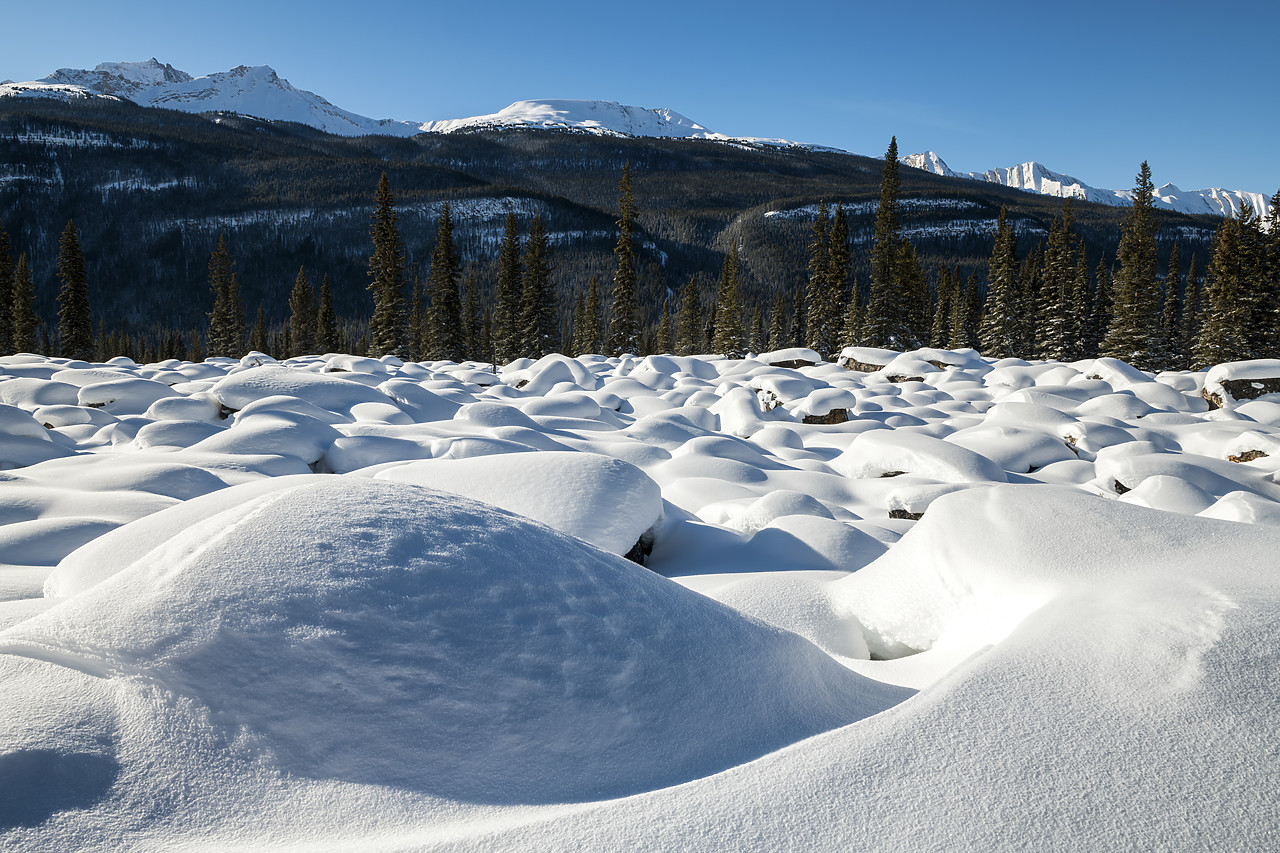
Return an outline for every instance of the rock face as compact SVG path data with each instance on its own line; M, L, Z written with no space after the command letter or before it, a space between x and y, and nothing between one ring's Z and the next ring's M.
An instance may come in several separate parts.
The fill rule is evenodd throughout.
M1252 400L1270 394L1280 393L1280 359L1258 359L1249 361L1231 362L1215 365L1206 374L1202 394L1211 409L1226 408L1241 400Z

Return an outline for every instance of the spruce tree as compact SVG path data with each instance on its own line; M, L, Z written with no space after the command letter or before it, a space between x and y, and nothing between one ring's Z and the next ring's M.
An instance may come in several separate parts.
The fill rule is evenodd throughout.
M75 223L69 220L60 238L57 264L58 274L62 284L57 300L59 305L58 335L60 352L63 357L88 361L94 358L93 329L89 301L86 269Z
M842 349L846 347L857 346L862 339L862 332L863 310L858 301L858 283L856 277L851 284L843 320L842 343Z
M981 317L980 285L977 270L973 269L966 283L960 289L955 310L950 348L954 350L964 348L978 349L979 343L978 331ZM958 282L959 272L957 268L955 275Z
M579 354L599 354L602 349L600 329L601 317L601 296L598 278L594 273L589 280L587 293L582 305L581 319L575 322L575 347Z
M432 252L428 279L429 311L432 333L431 348L426 356L433 360L463 361L466 357L459 285L461 278L461 267L453 238L453 225L450 202L444 201L438 223L436 242Z
M1154 367L1160 370L1168 370L1179 369L1178 365L1182 363L1184 354L1181 350L1180 341L1183 307L1181 296L1180 261L1179 245L1176 240L1172 248L1167 272L1162 285L1162 307L1159 333L1161 346L1158 360Z
M305 267L301 265L289 297L290 318L288 326L289 332L289 356L295 357L314 353L317 345L317 313L315 295L306 274Z
M1089 355L1087 340L1090 317L1090 286L1086 244L1084 238L1079 238L1071 286L1070 311L1070 326L1067 344L1063 357L1064 361L1073 361L1085 358Z
M656 351L660 353L674 353L674 332L671 301L669 297L663 302L661 319L656 334Z
M937 296L934 308L934 313L930 336L930 347L947 349L953 336L952 327L955 315L955 308L958 302L958 283L953 280L945 264L940 264L937 274L936 292Z
M704 343L702 339L702 331L704 323L698 291L695 279L692 276L682 291L676 327L675 353L684 356L696 354L704 351Z
M208 282L214 297L213 309L209 316L209 350L211 355L237 357L242 354L244 343L244 314L238 279L235 272L235 262L228 248L225 235L221 235L216 250L211 254L208 266Z
M385 171L381 176L374 198L375 207L371 220L371 235L374 253L369 257L368 276L370 280L368 285L373 297L374 306L369 329L368 354L374 357L397 353L403 348L403 296L405 253L397 224L397 216L394 209L395 200Z
M506 363L519 356L523 345L523 336L521 328L522 274L520 263L521 247L515 215L509 212L505 220L503 236L500 244L496 287L495 291L494 344L499 361Z
M466 359L482 359L485 353L481 348L481 320L476 271L472 270L468 273L463 289L461 326L463 342L463 352Z
M1075 255L1071 230L1073 222L1071 198L1064 200L1061 215L1054 218L1041 264L1035 307L1036 317L1034 350L1036 357L1048 360L1068 361L1077 341L1078 335L1074 320Z
M1259 298L1255 308L1254 326L1256 331L1255 350L1259 357L1280 358L1280 190L1270 200L1268 210L1259 212L1260 230L1258 234L1257 275Z
M269 347L264 307L259 302L255 322L250 333L248 345L250 350L267 354Z
M832 283L833 310L837 325L842 327L847 318L847 302L856 302L856 286L850 294L849 282L852 263L849 228L843 206L838 204L836 208L829 234L830 252L830 272ZM837 344L843 333L843 328L837 330Z
M1013 231L1007 220L1007 209L1002 206L998 219L996 236L992 256L988 266L987 294L979 334L980 349L984 355L994 358L1008 358L1017 354L1019 330L1018 301L1020 268Z
M1194 344L1193 367L1200 369L1221 363L1253 358L1252 343L1253 298L1251 277L1255 271L1254 257L1249 247L1251 230L1256 226L1256 219L1251 208L1246 203L1237 217L1228 218L1218 228L1201 298L1201 327Z
M825 356L832 352L838 340L839 332L839 297L832 260L832 243L831 226L825 201L821 201L812 229L812 234L809 246L809 279L805 294L805 304L808 338L805 345Z
M785 348L788 327L786 302L781 286L775 288L775 295L770 314L770 322L767 339L767 349L771 351Z
M34 352L38 345L38 332L42 325L41 320L35 309L35 291L31 272L25 253L20 255L15 268L11 301L12 331L12 345L16 352Z
M1100 259L1096 269L1092 300L1090 304L1089 327L1086 337L1086 348L1085 357L1097 357L1101 352L1102 343L1108 332L1112 311L1112 298L1113 290L1111 280L1110 267L1104 254Z
M332 295L327 274L322 279L319 303L316 320L316 349L321 353L328 353L337 350L339 345L336 313L333 308Z
M535 217L531 223L521 262L523 277L521 323L523 338L522 355L538 359L559 347L559 331L556 323L555 294L550 282L551 269L549 241L541 215Z
M630 165L628 161L624 166L619 185L619 238L614 252L617 262L612 295L611 316L606 347L608 355L618 356L624 353L636 353L639 349L640 326L639 322L638 285L634 240L635 201L632 186Z
M742 358L746 349L746 337L743 321L741 300L739 290L739 256L736 244L723 262L716 303L716 314L715 335L712 344L712 350L729 358Z
M1143 160L1136 183L1131 207L1123 225L1117 256L1119 269L1113 282L1112 318L1101 348L1105 355L1126 361L1140 368L1149 368L1158 355L1159 341L1153 341L1152 332L1160 327L1159 284L1156 277L1156 225L1153 219L1153 185L1148 164Z
M13 352L13 323L12 302L15 273L15 263L9 236L0 222L0 355L6 355Z
M766 331L764 326L763 311L760 305L756 304L753 309L748 332L748 347L751 352L757 354L765 351L767 343Z
M905 304L900 282L901 234L898 198L901 186L896 139L895 135L885 155L880 194L874 232L874 240L871 256L871 277L869 301L863 323L863 338L869 346L892 348L905 348L907 339L910 335L908 330L910 306Z
M1180 350L1182 357L1178 369L1191 370L1194 360L1194 347L1196 338L1199 332L1200 294L1200 285L1197 267L1197 257L1193 254L1189 263L1184 292L1182 319L1180 331Z

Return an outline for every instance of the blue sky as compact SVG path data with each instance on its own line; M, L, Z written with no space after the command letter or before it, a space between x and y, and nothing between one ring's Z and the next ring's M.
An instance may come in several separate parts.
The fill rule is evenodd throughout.
M215 4L70 2L12 4L1 13L8 34L0 61L0 79L32 80L61 67L91 67L101 61L158 58L197 76L239 65L269 64L298 87L317 92L343 108L377 118L433 120L489 113L526 98L594 98L675 110L720 133L789 138L879 156L895 134L902 154L932 149L961 172L1035 160L1100 187L1129 188L1143 159L1149 160L1156 184L1172 181L1187 190L1215 186L1274 194L1280 187L1280 95L1276 36L1280 33L1280 1L1023 3L701 2L414 2L317 0L299 5L221 0Z

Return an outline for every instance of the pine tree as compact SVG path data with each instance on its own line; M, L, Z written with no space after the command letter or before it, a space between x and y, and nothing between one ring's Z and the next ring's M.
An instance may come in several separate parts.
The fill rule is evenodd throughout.
M692 276L682 291L676 327L675 353L684 356L696 354L704 351L704 342L702 338L702 330L704 323L698 291L695 279Z
M1214 239L1213 252L1201 297L1202 307L1201 328L1194 345L1193 365L1197 370L1220 363L1253 358L1252 338L1253 300L1251 276L1256 272L1255 258L1250 248L1250 232L1256 228L1256 216L1246 203L1237 217L1226 219L1219 227Z
M267 332L265 314L263 307L260 303L257 309L256 319L250 334L248 343L249 349L260 353L267 354L269 347L267 336Z
M863 323L863 338L870 347L903 348L908 336L906 312L911 308L904 304L898 264L901 254L901 234L898 197L901 186L896 139L895 135L885 155L880 195L874 233L874 242L871 254L871 280L869 301Z
M500 244L495 299L494 334L498 360L505 363L519 356L523 345L523 336L520 327L522 291L522 272L520 266L521 246L514 214L508 213L505 220L503 236Z
M612 298L611 317L606 345L607 354L614 356L639 351L640 326L639 322L638 287L634 241L635 200L632 188L630 164L625 163L619 185L619 239L614 251L617 261Z
M34 352L37 348L37 334L42 325L41 319L35 310L35 291L31 272L25 253L20 255L14 273L11 304L12 328L12 345L15 352Z
M0 222L0 355L6 355L13 352L13 323L12 302L15 273L14 259L9 236Z
M1171 251L1168 270L1162 285L1162 307L1159 333L1161 346L1155 368L1161 370L1174 370L1183 360L1183 353L1180 348L1180 335L1183 307L1180 295L1181 286L1179 246L1176 240Z
M317 310L314 292L307 277L304 266L300 266L294 285L289 297L289 306L291 313L288 326L289 332L289 356L295 357L314 353L317 345Z
M586 297L582 304L580 319L575 321L575 348L579 354L599 354L602 348L600 331L601 313L601 298L598 277L593 274L589 281Z
M862 330L863 310L858 301L858 283L856 277L851 284L843 321L842 342L842 347L857 346L862 339Z
M832 260L832 243L831 226L825 200L819 203L818 215L812 227L812 237L808 246L809 254L809 279L805 294L806 325L808 333L807 346L823 355L832 353L837 343L839 331L839 309L840 295L837 288Z
M1255 349L1259 357L1280 357L1280 190L1270 199L1268 211L1259 211L1260 229L1257 235L1257 278L1260 294L1255 308L1254 327L1256 331Z
M241 301L239 283L234 270L235 262L228 248L225 235L221 235L217 247L211 255L208 266L208 282L214 297L213 309L209 317L209 350L212 355L237 357L242 353L244 345L244 309Z
M1152 341L1152 331L1159 328L1159 285L1156 278L1156 225L1152 217L1153 205L1153 188L1149 165L1144 161L1141 165L1130 210L1122 227L1120 244L1117 253L1119 268L1113 283L1112 319L1101 347L1105 355L1124 360L1140 368L1148 368L1158 353L1159 341Z
M724 355L728 358L742 358L746 348L746 337L743 321L741 300L739 290L739 259L738 250L736 244L723 262L716 303L716 315L715 334L712 343L713 351Z
M1073 302L1075 271L1072 232L1073 216L1071 202L1069 198L1064 201L1061 215L1053 219L1040 271L1038 292L1036 296L1035 353L1039 359L1068 361L1079 337L1074 323Z
M663 302L661 319L656 334L656 351L660 353L673 353L675 348L672 309L670 296Z
M468 273L463 289L461 329L463 342L463 351L465 359L483 359L483 351L480 347L481 323L477 279L476 272L472 270Z
M58 334L60 351L63 357L82 360L91 360L94 355L93 328L89 302L86 268L74 221L69 220L60 239L57 267L62 286L58 296L59 310Z
M786 314L786 303L782 288L780 286L775 287L774 298L770 311L769 322L765 343L766 351L772 351L784 348L788 326Z
M1089 355L1087 338L1090 319L1090 287L1086 245L1084 238L1079 238L1071 288L1070 311L1071 324L1068 337L1068 345L1065 351L1064 360L1073 361L1085 358Z
M405 253L397 224L397 216L394 210L395 200L385 171L381 176L374 198L375 207L372 219L371 234L374 250L369 259L368 276L370 280L368 289L372 292L374 307L370 322L368 352L374 357L397 353L403 348L403 294Z
M1086 339L1086 357L1095 357L1100 354L1103 341L1108 333L1112 311L1112 288L1110 270L1105 254L1099 261L1095 274L1093 296L1090 306L1089 327Z
M333 306L331 290L327 274L322 279L319 304L316 322L316 349L322 353L329 353L338 349L338 337L337 318Z
M984 313L979 330L980 351L988 357L1005 359L1017 353L1018 323L1019 264L1013 231L1007 220L1007 209L1002 206L997 223L997 231L992 256L988 266L987 294Z
M945 264L939 264L936 289L937 295L930 337L930 347L947 349L953 335L952 329L955 313L955 307L958 301L958 283L953 280Z
M793 296L790 313L790 325L788 329L786 347L802 347L807 339L807 312L804 305L804 290L798 287Z
M837 204L829 235L830 249L830 271L832 286L833 311L836 317L835 321L838 327L836 337L838 345L843 333L843 327L847 318L847 302L856 302L856 286L850 291L849 282L852 263L849 227L842 205Z
M1180 332L1180 350L1182 357L1178 369L1190 370L1194 361L1194 344L1200 328L1199 320L1200 306L1200 285L1197 268L1197 257L1193 254L1189 263L1184 294L1182 317Z
M453 238L453 226L450 203L445 200L438 222L436 241L432 253L427 288L430 306L429 315L432 333L431 347L427 352L428 359L460 362L465 359L464 332L462 326L462 312L459 291L461 268Z
M535 216L531 224L521 260L523 275L521 325L523 332L523 354L537 359L555 350L559 344L559 335L556 322L555 297L550 281L549 240L541 216Z
M978 271L974 269L960 292L957 302L950 348L954 350L964 348L978 349L979 344L979 328L982 312ZM959 273L956 269L956 277L958 281Z

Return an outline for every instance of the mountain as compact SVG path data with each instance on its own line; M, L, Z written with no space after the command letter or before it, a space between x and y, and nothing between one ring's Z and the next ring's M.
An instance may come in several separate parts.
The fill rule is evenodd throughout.
M1072 176L1052 171L1038 162L1030 161L1011 167L964 173L955 172L933 151L901 157L903 164L938 175L984 181L1053 197L1077 199L1114 206L1128 206L1132 200L1132 190L1116 190L1095 188ZM1262 193L1216 188L1185 191L1170 182L1154 190L1154 205L1167 210L1196 215L1233 216L1239 213L1242 203L1248 203L1257 211L1266 211L1270 200Z
M99 64L94 70L60 69L42 80L0 84L0 96L48 97L66 101L99 98L131 101L143 107L156 107L193 113L228 112L271 120L297 122L337 135L352 136L375 134L410 136L420 132L418 125L392 120L376 120L341 109L314 93L294 87L268 66L243 66L197 78L153 58L144 62L112 62Z
M0 83L0 97L44 97L67 101L98 98L130 101L144 107L157 107L195 113L227 112L269 120L297 122L333 134L351 136L378 134L409 137L422 132L446 133L503 128L562 129L601 135L667 138L697 138L786 146L796 145L786 140L730 137L716 133L671 109L629 106L610 101L554 99L518 101L496 113L465 118L419 122L373 119L343 110L318 95L293 86L268 66L243 66L197 78L153 58L144 62L104 62L92 70L61 69L38 81Z

